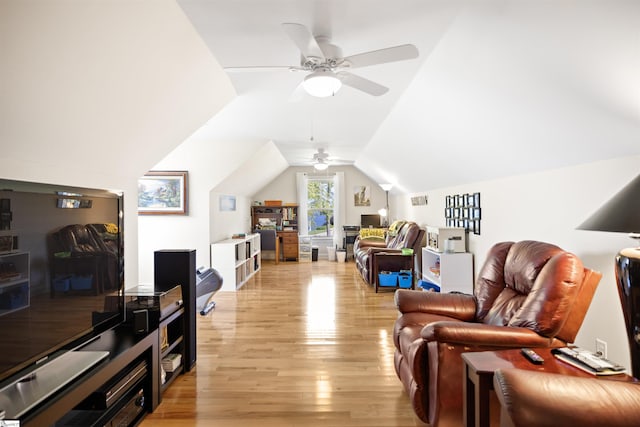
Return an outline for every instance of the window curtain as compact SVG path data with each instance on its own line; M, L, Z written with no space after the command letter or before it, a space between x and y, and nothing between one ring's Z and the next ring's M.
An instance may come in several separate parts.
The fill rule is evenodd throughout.
M296 179L298 202L298 231L300 235L308 235L308 216L307 214L308 208L307 199L308 201L307 183L308 179L306 173L300 172L296 174Z
M334 232L333 241L334 247L343 248L343 227L346 215L346 204L344 199L345 195L344 186L344 172L336 172L334 178Z

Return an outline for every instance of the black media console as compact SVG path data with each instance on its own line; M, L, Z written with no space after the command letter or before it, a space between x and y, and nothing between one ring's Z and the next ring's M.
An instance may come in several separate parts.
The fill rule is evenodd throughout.
M159 402L160 383L159 378L159 338L157 329L143 336L135 335L130 324L123 324L102 334L80 350L90 352L108 352L108 356L87 370L20 417L22 427L53 425L57 426L73 425L77 426L106 425L115 421L119 425L135 425L143 418L145 413L154 411Z

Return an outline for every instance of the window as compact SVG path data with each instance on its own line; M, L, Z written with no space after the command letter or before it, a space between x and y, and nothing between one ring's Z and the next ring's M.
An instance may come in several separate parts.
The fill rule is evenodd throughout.
M310 236L333 236L334 226L334 206L335 192L333 179L329 178L310 178L307 183L307 206L308 232Z

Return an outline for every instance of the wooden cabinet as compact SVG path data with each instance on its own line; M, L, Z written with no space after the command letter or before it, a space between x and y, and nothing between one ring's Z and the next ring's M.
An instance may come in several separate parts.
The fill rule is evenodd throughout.
M17 252L0 255L0 316L17 310L28 307L30 303L30 268L29 253L25 252Z
M282 253L284 260L293 260L297 261L299 256L299 246L298 235L297 231L278 231L278 236L281 240Z
M261 267L260 246L260 235L256 233L248 235L243 238L233 239L227 239L211 244L211 266L219 272L223 279L222 291L235 291L245 284Z
M438 252L426 247L422 249L422 279L435 284L440 287L441 292L450 292L455 291L469 294L473 294L473 257L471 253L465 252Z

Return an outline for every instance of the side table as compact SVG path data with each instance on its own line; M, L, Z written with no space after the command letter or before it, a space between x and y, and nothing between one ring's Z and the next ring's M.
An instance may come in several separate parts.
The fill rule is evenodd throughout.
M536 365L528 361L521 353L520 349L463 353L462 357L463 361L463 419L465 427L490 427L490 393L493 389L493 374L497 369L512 368L553 373L577 377L583 377L632 382L636 382L636 379L623 373L615 375L600 376L592 375L557 359L552 355L549 348L535 348L534 351L544 358L544 364Z
M375 292L377 293L379 288L379 272L386 270L392 271L407 270L411 270L412 278L411 289L414 289L414 273L413 269L414 257L413 255L404 255L399 252L376 252L371 255L375 257L373 264L375 265L373 273L374 285ZM390 289L398 289L397 284L396 287L387 287Z

